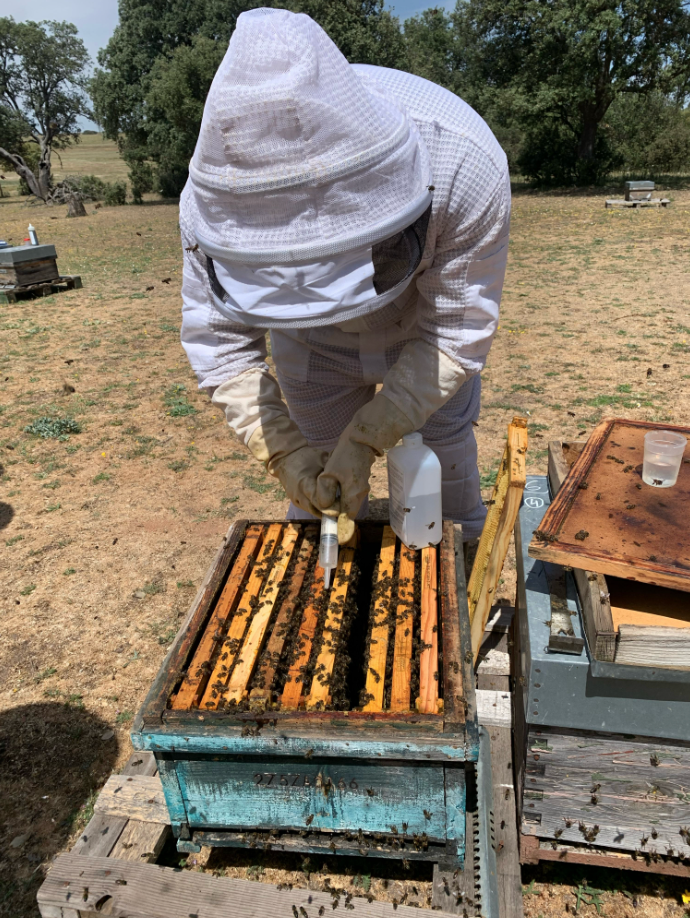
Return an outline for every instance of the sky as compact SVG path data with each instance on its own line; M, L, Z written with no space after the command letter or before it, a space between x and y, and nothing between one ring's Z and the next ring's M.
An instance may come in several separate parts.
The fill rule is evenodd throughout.
M22 0L21 10L14 0L0 0L0 16L13 16L17 21L28 20L40 21L45 19L72 22L77 28L95 65L98 50L106 45L118 21L118 7L117 0ZM433 5L453 8L456 0L389 0L387 5L403 20ZM96 127L84 121L83 129Z

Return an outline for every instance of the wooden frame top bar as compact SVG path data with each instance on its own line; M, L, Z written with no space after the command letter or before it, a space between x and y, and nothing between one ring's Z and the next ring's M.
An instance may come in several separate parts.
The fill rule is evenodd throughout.
M232 526L135 721L133 735L154 732L158 734L187 735L192 730L201 728L229 736L247 728L285 732L306 731L305 735L336 729L340 737L355 737L393 735L428 738L444 733L474 742L467 731L477 733L473 686L463 684L471 681L471 659L468 655L469 623L464 582L461 597L456 593L461 580L455 576L459 528L446 521L443 526L443 541L438 550L438 639L443 640L444 672L438 674L438 687L448 694L452 686L453 697L444 703L444 713L421 713L414 710L414 698L407 711L321 710L282 710L269 702L264 711L207 708L203 703L195 709L176 707L174 701L197 652L204 634L242 551L246 535L260 527L266 543L269 527L280 526L282 542L289 523L238 520ZM382 545L384 523L366 521L358 525L361 537L360 550ZM314 684L302 686L301 709L308 700L314 705L318 700L312 693L326 687ZM253 575L247 571L239 593L249 585ZM245 608L242 598L233 600L237 613ZM195 686L196 693L208 691L214 680L209 680L206 689ZM421 552L415 552L416 563L421 565ZM299 627L301 611L291 627ZM261 558L266 550L259 546L257 553ZM231 624L226 618L225 629Z

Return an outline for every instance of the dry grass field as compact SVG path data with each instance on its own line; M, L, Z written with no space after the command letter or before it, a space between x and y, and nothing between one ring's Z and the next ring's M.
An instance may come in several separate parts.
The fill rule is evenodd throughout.
M52 159L53 170L56 181L60 181L68 175L79 175L84 174L95 175L104 181L111 182L118 180L127 180L128 172L127 166L118 154L116 144L112 141L105 139L102 134L82 134L79 142L61 151L54 151ZM17 198L19 191L19 179L15 172L6 168L3 162L0 172L4 177L0 182L1 193L0 204L4 203L4 197Z
M65 220L65 208L28 207L14 199L0 201L0 237L20 241L32 221L42 241L56 244L61 272L82 275L84 289L0 307L0 837L0 915L36 916L33 896L51 857L65 849L88 818L99 786L129 755L128 727L232 518L281 516L287 506L284 493L230 434L197 385L179 343L181 262L176 207L164 204L88 209L87 218ZM517 195L501 326L484 377L483 410L478 431L484 485L490 486L512 414L530 413L529 471L545 473L547 440L586 436L602 417L617 415L679 423L690 423L690 192L672 192L668 210L604 210L603 196ZM528 918L550 918L574 911L578 886L588 881L608 918L682 916L682 882L566 867L525 871L525 907ZM271 881L285 874L270 859L253 854L226 856L216 870ZM403 881L383 874L370 880L372 893L390 899ZM86 170L112 179L115 173L88 153L91 139L78 152ZM375 508L385 514L385 466L377 463L373 481ZM508 564L498 599L511 602L514 591L514 566ZM303 883L320 883L318 862L298 871ZM39 436L62 429L53 422L67 419L77 423L56 439ZM598 914L590 895L578 908L582 915ZM429 877L415 879L423 903Z

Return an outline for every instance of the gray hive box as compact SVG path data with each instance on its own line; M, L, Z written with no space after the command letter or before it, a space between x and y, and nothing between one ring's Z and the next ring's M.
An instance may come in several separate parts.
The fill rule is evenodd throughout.
M56 262L56 248L48 243L36 246L26 245L0 248L0 286L18 287L55 280L59 279L59 274Z

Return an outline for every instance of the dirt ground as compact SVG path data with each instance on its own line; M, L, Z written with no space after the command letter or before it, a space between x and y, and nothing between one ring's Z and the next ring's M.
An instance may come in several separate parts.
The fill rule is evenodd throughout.
M56 244L61 272L82 275L84 289L0 307L0 838L0 914L19 918L38 914L32 901L46 867L86 823L98 788L129 756L128 727L232 518L281 517L288 505L281 488L253 461L200 392L179 343L181 258L176 209L173 205L88 209L87 218L67 220L64 208L37 208L0 200L0 237L20 243L31 221L42 240ZM690 422L690 191L678 191L667 210L605 210L603 196L516 195L501 326L484 376L483 409L477 434L483 483L489 488L502 451L507 424L515 413L530 414L529 472L545 473L548 439L585 437L602 417L617 415L681 424ZM525 910L528 918L550 918L574 912L583 883L594 892L581 895L577 913L618 917L685 915L681 896L690 883L579 868L525 869ZM429 876L357 879L354 869L328 865L335 885L371 884L371 893L392 900L417 887L419 904L428 904ZM278 882L277 864L237 853L212 866L220 872ZM374 506L385 514L385 467L381 462L373 475ZM290 873L291 882L319 882L320 861ZM513 601L515 578L512 560L505 569L498 599ZM55 424L58 419L76 420L79 432ZM40 430L62 434L59 439L40 437Z

